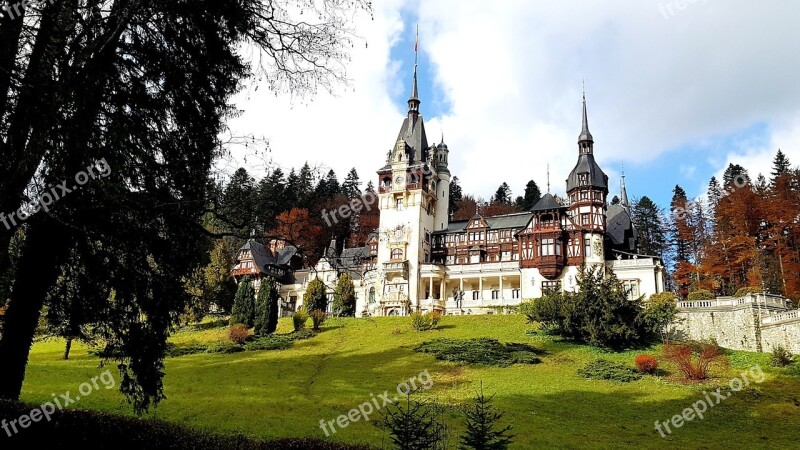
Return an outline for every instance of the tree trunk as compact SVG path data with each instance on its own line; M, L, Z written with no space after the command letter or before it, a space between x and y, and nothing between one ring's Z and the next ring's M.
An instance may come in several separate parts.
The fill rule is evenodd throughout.
M21 390L31 347L45 297L50 287L58 277L59 264L67 253L69 240L55 221L47 216L41 220L32 223L23 249L23 253L18 263L17 274L5 316L3 333L0 343L0 399L18 400Z
M68 360L72 344L72 339L73 338L69 337L66 340L65 349L63 357L63 360Z

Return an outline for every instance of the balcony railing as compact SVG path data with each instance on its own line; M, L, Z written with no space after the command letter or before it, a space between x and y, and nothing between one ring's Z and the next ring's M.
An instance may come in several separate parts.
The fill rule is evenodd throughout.
M408 271L408 260L404 261L391 261L383 263L383 268L384 272L404 272L404 273Z

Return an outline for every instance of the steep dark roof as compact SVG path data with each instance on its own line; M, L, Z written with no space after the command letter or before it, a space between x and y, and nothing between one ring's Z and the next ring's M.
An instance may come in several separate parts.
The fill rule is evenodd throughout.
M282 249L273 253L269 248L258 242L251 239L242 246L241 250L249 250L253 258L254 262L261 272L266 273L265 267L269 265L274 266L288 266L292 258L297 252L297 248L288 244Z
M424 154L429 148L422 115L408 115L403 121L402 126L397 139L403 139L407 145L411 149L413 161L408 161L416 163L423 162L425 159ZM409 120L413 120L412 127L409 127Z
M636 251L637 232L632 223L631 217L627 211L623 206L619 205L610 205L608 208L606 222L606 232L612 243L615 248L626 251Z
M583 109L582 128L581 135L580 133L578 142L588 141L593 143L593 137L589 130L588 123L588 119L585 92L583 98Z
M566 207L559 202L552 194L548 193L540 199L532 208L531 211L536 211L553 210L558 209Z
M520 229L525 227L532 217L532 213L526 212L524 213L518 213L489 217L483 217L490 229L505 229L509 228ZM463 221L451 221L448 225L447 229L434 232L433 234L446 234L459 233L465 231L467 224L471 221L465 220Z
M608 191L608 176L602 170L596 162L592 153L587 154L581 154L575 167L571 172L567 180L567 192L568 192L580 186L578 175L582 173L588 173L589 177L588 181L589 186L602 189Z

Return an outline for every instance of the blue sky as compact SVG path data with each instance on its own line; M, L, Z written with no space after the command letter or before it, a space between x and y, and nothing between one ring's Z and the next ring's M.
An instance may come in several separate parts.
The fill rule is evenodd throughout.
M578 157L576 141L580 129L581 83L586 80L590 127L595 139L595 155L611 180L612 194L618 190L623 164L630 196L649 196L662 206L668 206L674 186L679 183L692 196L702 195L711 175L719 175L730 162L742 164L755 176L760 172L768 173L774 154L780 146L793 163L800 163L800 90L795 88L800 77L800 34L793 20L800 15L800 3L788 1L752 2L741 0L690 3L681 10L670 0L610 0L603 2L505 1L488 8L485 2L469 0L441 0L433 2L386 0L375 3L374 19L361 17L354 25L364 45L355 45L348 68L349 84L332 93L322 93L306 102L251 89L237 103L246 113L231 124L235 132L257 134L270 140L273 164L296 168L307 160L322 171L333 168L341 178L353 166L365 181L374 178L395 138L405 112L413 70L415 27L420 26L419 89L429 139L438 141L442 131L451 150L451 169L467 192L488 199L501 182L508 182L517 196L530 178L544 188L549 163L554 193L564 193L564 180Z

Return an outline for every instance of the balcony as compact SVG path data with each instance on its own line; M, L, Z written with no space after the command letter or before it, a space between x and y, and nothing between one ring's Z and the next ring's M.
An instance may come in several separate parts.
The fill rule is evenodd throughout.
M408 260L403 261L391 261L383 263L383 271L387 274L395 273L408 274Z

